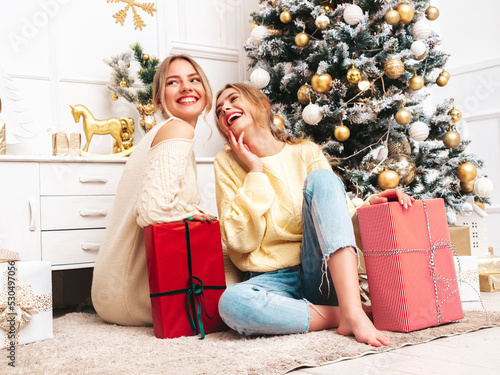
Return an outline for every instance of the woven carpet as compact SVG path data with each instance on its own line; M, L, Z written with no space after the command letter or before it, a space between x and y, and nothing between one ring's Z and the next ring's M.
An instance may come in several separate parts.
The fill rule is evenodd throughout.
M104 323L96 314L82 313L70 313L54 319L54 338L17 347L15 369L7 366L6 351L1 351L0 367L3 374L167 374L179 375L216 374L282 374L302 366L318 366L345 359L358 357L370 353L384 352L405 346L422 343L442 337L452 336L499 325L499 319L487 320L484 312L474 311L465 311L465 317L462 321L409 333L390 333L392 343L391 347L375 348L357 343L354 337L344 337L331 330L283 336L245 338L232 331L209 334L203 341L195 336L161 340L154 337L152 327L126 327Z

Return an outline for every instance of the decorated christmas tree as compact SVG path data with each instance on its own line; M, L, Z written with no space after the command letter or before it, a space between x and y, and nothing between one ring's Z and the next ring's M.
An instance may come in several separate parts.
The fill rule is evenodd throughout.
M106 86L113 92L112 99L116 101L121 97L131 103L135 104L141 116L139 124L146 133L156 124L156 120L154 116L155 110L152 100L153 93L152 92L154 76L160 64L160 60L156 57L151 57L147 54L143 52L143 48L138 42L130 46L131 50L114 56L108 59L104 59L104 62L112 68L112 73L110 83ZM135 79L136 75L142 83L142 88L134 87ZM135 72L136 66L131 66L131 62L139 65L139 69Z
M487 203L493 187L490 179L478 173L483 163L465 150L470 141L461 138L456 128L462 114L451 98L429 110L430 102L428 98L431 85L445 86L451 77L444 68L449 55L441 50L439 37L433 30L432 22L438 18L440 11L426 0L416 0L398 3L385 0L361 0L350 3L338 1L304 0L283 0L279 1L261 1L258 10L252 14L253 22L251 35L245 47L254 69L250 78L251 82L269 96L273 104L276 125L285 127L286 131L295 135L304 134L322 146L334 170L343 180L355 205L371 194L397 186L417 199L444 198L449 224L455 224L457 213L466 214L473 209L465 198L472 194L478 206Z

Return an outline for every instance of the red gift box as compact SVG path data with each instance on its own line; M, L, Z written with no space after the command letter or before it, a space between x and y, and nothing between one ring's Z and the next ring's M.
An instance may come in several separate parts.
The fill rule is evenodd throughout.
M443 199L432 199L413 202L412 208L404 209L397 201L357 209L362 243L371 300L374 324L377 329L383 330L408 332L458 320L463 318L463 314L448 227Z
M208 224L199 222L171 223L152 225L144 228L148 272L154 333L157 338L173 338L198 334L203 338L205 333L220 331L227 328L218 314L218 303L221 295L226 287L219 221Z

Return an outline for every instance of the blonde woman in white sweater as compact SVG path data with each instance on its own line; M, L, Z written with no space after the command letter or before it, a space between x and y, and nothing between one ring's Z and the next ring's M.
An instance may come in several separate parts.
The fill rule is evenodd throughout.
M177 55L166 58L156 72L153 84L153 103L166 120L152 128L144 137L128 160L120 181L110 218L94 269L92 300L95 309L102 319L108 322L125 325L148 325L152 322L143 228L151 224L189 220L212 222L216 218L197 206L201 198L197 186L194 150L195 130L198 118L203 111L208 114L212 104L212 91L206 75L198 64L188 56Z

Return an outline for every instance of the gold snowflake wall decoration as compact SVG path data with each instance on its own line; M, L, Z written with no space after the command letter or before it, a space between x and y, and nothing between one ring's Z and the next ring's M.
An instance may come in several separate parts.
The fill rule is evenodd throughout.
M116 23L120 23L123 27L129 9L132 9L134 21L135 29L139 28L142 32L142 28L146 26L140 15L138 13L136 8L140 8L148 14L152 16L156 10L154 7L154 3L138 3L134 0L107 0L107 3L127 3L126 7L113 15L113 18L116 18Z

